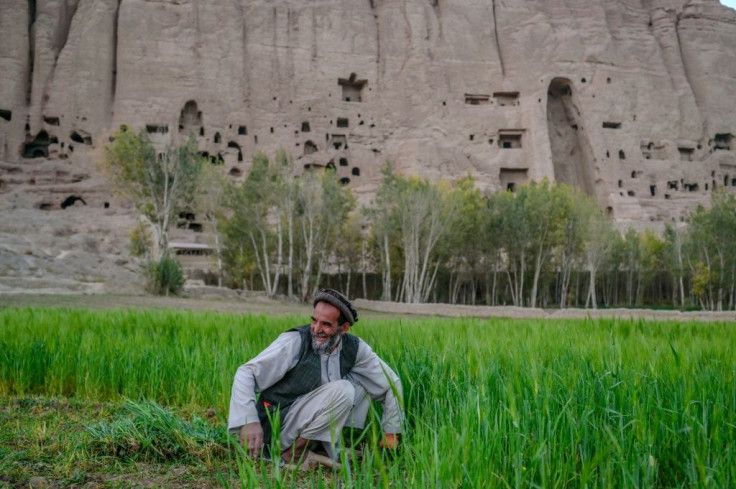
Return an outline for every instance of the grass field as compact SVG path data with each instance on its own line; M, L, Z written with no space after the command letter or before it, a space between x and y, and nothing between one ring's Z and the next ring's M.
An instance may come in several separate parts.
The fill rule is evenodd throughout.
M333 473L296 474L242 458L229 441L224 429L232 379L237 367L265 347L279 333L306 318L165 311L89 311L77 309L0 308L0 485L25 486L34 481L58 486L323 487L736 487L736 324L730 323L686 324L608 319L570 321L445 319L363 320L354 328L400 375L404 388L407 425L400 452L391 459L374 448L379 431L375 420L363 434L366 446L364 459Z

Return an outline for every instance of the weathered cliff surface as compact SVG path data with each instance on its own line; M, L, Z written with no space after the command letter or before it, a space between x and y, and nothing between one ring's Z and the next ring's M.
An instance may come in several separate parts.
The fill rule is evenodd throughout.
M390 160L400 172L450 179L471 173L486 190L504 189L545 176L583 187L623 225L655 225L682 219L716 187L736 188L736 12L712 0L403 0L207 0L4 0L0 14L0 161L0 200L20 191L39 208L55 210L67 195L78 194L102 215L104 202L111 202L94 166L111 132L121 124L146 128L161 145L194 131L204 152L225 162L225 169L234 179L242 178L255 151L289 150L298 167L332 165L365 201L379 182L381 165ZM67 175L69 181L48 178L49 172Z

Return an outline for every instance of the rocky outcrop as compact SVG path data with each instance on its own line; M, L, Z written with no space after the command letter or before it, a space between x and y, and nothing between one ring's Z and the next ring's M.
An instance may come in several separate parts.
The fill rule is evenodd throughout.
M390 160L400 172L450 179L471 173L483 189L502 190L545 176L579 186L598 200L621 225L654 226L683 219L696 203L705 203L714 187L736 188L736 12L712 0L447 0L325 0L309 2L280 0L5 0L0 15L0 158L7 163L0 170L0 199L14 192L36 192L38 208L59 188L58 174L94 180L98 158L111 133L122 124L147 129L158 145L195 134L204 153L225 161L225 169L234 179L243 178L253 154L284 149L293 154L296 166L332 166L365 202L377 186L382 164ZM108 200L104 184L86 189L85 202L101 211Z
M142 263L129 256L127 249L129 241L128 234L135 222L131 209L120 206L92 206L93 202L108 197L98 194L103 182L78 182L74 174L61 174L48 162L48 167L36 170L40 192L33 192L28 188L23 192L10 192L0 199L0 242L0 295L13 294L31 290L35 293L87 293L110 292L141 293L144 284ZM8 171L8 166L2 166L1 170ZM79 199L80 194L90 197ZM20 182L13 185L24 185Z

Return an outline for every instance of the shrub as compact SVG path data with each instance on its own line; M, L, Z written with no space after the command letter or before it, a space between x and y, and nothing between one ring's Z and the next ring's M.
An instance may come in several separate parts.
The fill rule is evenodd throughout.
M128 248L132 256L139 257L145 256L151 248L153 243L150 231L145 223L139 222L129 233L130 242Z
M181 267L177 260L164 255L157 263L151 263L148 270L149 280L149 288L153 294L161 295L178 294L181 290L185 281L184 275Z

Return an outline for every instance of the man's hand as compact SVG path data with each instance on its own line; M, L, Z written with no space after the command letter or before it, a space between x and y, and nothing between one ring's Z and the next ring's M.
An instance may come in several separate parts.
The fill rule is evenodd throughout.
M399 438L398 434L393 434L385 433L382 439L379 444L380 448L395 450L398 448L399 442Z
M254 423L249 423L241 427L240 432L240 442L243 447L246 448L250 456L254 458L259 458L264 438L264 433L262 428L260 422L252 422Z

